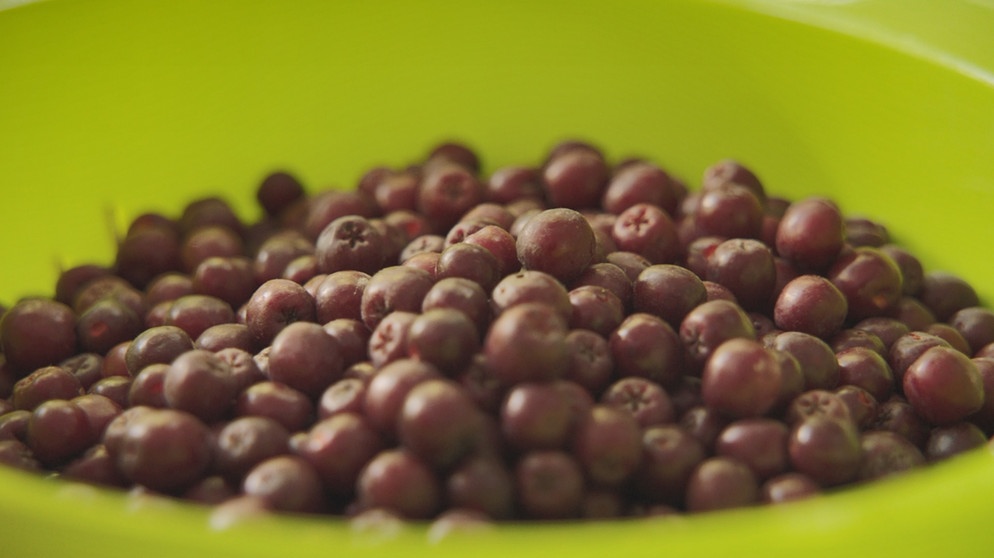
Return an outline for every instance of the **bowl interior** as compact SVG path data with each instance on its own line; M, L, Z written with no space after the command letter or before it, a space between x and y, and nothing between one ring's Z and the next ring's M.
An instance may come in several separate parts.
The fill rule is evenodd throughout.
M50 293L59 268L87 261L109 262L115 236L130 218L147 209L175 213L190 199L210 194L226 195L247 218L254 217L253 192L262 175L279 167L296 173L311 191L329 187L352 188L363 171L376 164L401 166L420 157L438 140L461 139L480 150L487 171L506 164L535 162L558 140L578 137L599 143L612 158L647 155L695 187L705 167L723 157L737 158L757 170L770 192L792 198L814 194L833 196L847 212L877 217L931 269L948 269L972 282L986 301L994 300L994 258L984 257L981 247L994 233L988 209L994 206L994 88L959 68L807 21L727 1L526 2L515 0L487 5L422 2L339 3L242 1L146 3L59 0L0 10L0 100L1 260L0 300L9 304L21 296ZM429 545L421 532L376 544L356 543L342 525L285 520L217 534L202 513L172 506L122 504L118 496L61 486L0 470L0 524L14 550L61 549L69 537L51 537L55 529L76 535L108 555L131 552L130 541L163 556L189 550L248 555L287 551L310 556L340 543L356 554L407 552L545 553L554 549L578 554L731 551L741 554L834 554L838 549L899 548L902 553L925 556L940 547L928 534L941 526L965 535L942 539L955 552L994 542L986 523L994 474L989 454L980 454L900 480L785 509L740 512L668 522L503 528L474 541Z

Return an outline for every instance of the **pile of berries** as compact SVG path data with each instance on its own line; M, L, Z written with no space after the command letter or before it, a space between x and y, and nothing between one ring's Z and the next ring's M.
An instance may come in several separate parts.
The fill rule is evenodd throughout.
M484 176L477 153L461 143L440 144L413 166L369 169L355 189L309 192L287 171L268 174L256 190L263 217L248 224L219 196L196 199L177 215L138 215L120 239L114 261L64 269L50 298L26 298L5 309L0 327L0 463L78 481L219 506L301 514L474 522L632 517L704 511L789 501L907 471L986 444L994 429L994 312L980 306L976 290L954 274L928 270L877 221L847 216L825 196L790 200L772 195L753 171L733 159L713 163L694 189L651 160L636 158L611 163L596 145L572 140L558 145L533 164L501 167Z

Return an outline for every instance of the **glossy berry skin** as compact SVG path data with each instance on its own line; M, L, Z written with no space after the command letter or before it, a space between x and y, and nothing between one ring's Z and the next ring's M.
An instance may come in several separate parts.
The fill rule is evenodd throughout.
M731 182L703 191L693 216L697 236L719 236L727 238L758 238L761 232L763 217L762 203L753 191L746 187Z
M607 262L616 266L622 270L628 277L630 281L635 281L640 273L653 263L643 256L634 252L620 250L615 252L609 253L606 257Z
M994 311L981 307L974 306L961 309L950 316L949 324L955 328L969 344L972 354L979 352L982 348L994 342Z
M803 392L806 386L806 380L799 361L794 356L787 352L774 349L771 349L772 354L779 364L781 377L779 394L772 410L774 414L785 409L792 400ZM764 343L764 346L770 347Z
M371 188L373 197L384 214L389 214L395 212L409 212L413 215L415 210L419 179L413 172L395 172L389 171Z
M837 358L840 368L840 384L856 386L864 389L878 401L886 400L894 390L895 384L890 366L880 354L868 348L859 346L846 349L837 353Z
M84 351L103 355L117 344L130 340L142 331L142 319L125 304L112 298L108 298L96 302L77 318L77 337L80 348Z
M698 440L708 451L713 452L715 443L720 433L729 423L731 419L725 414L705 404L701 403L687 409L679 416L678 424Z
M935 323L928 326L925 331L930 334L934 335L943 339L949 343L953 348L967 355L972 355L973 353L969 343L959 331L954 326L944 323Z
M960 276L946 272L936 270L925 273L922 282L922 287L918 297L932 312L938 321L945 321L961 309L977 306L979 302L979 298L975 289Z
M260 381L242 391L236 399L234 411L235 416L259 416L271 418L291 432L301 430L313 421L314 411L314 406L310 399L303 393L284 384L270 381Z
M136 220L126 235L119 241L115 262L115 268L118 274L133 284L142 287L161 274L179 270L182 266L181 255L181 238L173 223L163 223L139 225Z
M924 448L932 428L905 399L896 397L879 404L877 411L869 427L872 430L884 430L893 432L902 436L920 449Z
M274 381L283 383L311 397L317 397L329 386L341 378L343 370L343 359L338 341L326 333L323 327L310 322L295 322L280 331L272 342L269 360L269 378Z
M323 327L325 333L334 339L339 347L343 369L359 362L365 361L367 357L366 349L371 335L370 331L361 321L349 319L337 319L326 323Z
M361 320L372 330L390 313L396 311L417 312L421 309L424 297L433 284L433 278L425 271L405 266L390 266L381 269L372 275L362 294L360 305Z
M235 312L229 304L218 298L212 296L192 294L181 297L171 304L165 316L165 324L178 327L186 332L191 339L196 339L205 331L211 327L222 324L236 322Z
M311 464L320 477L325 488L333 494L341 496L350 496L354 494L357 479L362 470L384 447L383 439L361 414L346 412L321 420L309 429L296 452Z
M701 304L688 313L679 326L679 336L686 347L689 363L702 367L717 347L728 340L737 338L752 339L756 337L755 329L749 317L738 304L725 300L713 300Z
M262 180L256 190L256 199L267 215L274 217L278 216L295 202L305 195L305 189L296 176L286 171L275 171L266 175Z
M499 315L511 307L523 303L542 303L552 306L562 319L568 324L572 314L572 304L569 297L569 290L553 276L545 272L530 270L522 270L514 274L504 277L494 288L491 294L491 304L495 315Z
M315 298L300 285L292 281L284 279L272 279L262 284L250 298L245 307L245 322L254 341L260 346L267 346L283 328L292 323L300 321L312 321L316 318Z
M203 350L194 350L181 354L167 368L162 379L162 393L167 405L171 408L187 412L206 422L211 422L224 416L232 406L239 387L229 365L214 353Z
M582 386L592 393L600 393L612 379L614 366L608 342L605 338L595 332L587 330L572 330L567 334L566 341L571 358L571 363L564 378Z
M780 391L780 369L778 360L759 342L746 339L732 339L718 346L705 365L701 379L701 394L704 401L708 406L728 416L736 418L758 417L768 412L776 402Z
M427 519L437 513L442 503L443 489L437 476L426 463L407 450L401 449L387 449L374 456L360 473L357 483L357 499L360 509L370 509L383 508L409 519Z
M691 512L703 512L751 505L759 499L759 488L757 479L749 468L737 460L726 457L712 457L701 463L694 471L688 481L686 499L687 510Z
M247 328L244 324L234 323L219 324L204 331L194 342L195 348L218 352L225 349L239 349L246 352L255 350L255 345Z
M811 478L801 473L790 472L768 479L761 487L761 501L774 504L799 500L811 497L821 493L821 487Z
M609 170L606 162L600 153L584 149L571 149L552 156L542 171L542 179L546 196L552 205L579 210L598 206L609 177Z
M15 304L0 317L0 346L9 366L25 375L40 367L57 363L74 355L77 348L76 316L70 307L62 303L40 299L30 299Z
M92 280L111 275L112 271L108 266L88 263L75 266L62 270L55 284L53 299L68 306L73 304L79 290ZM161 218L166 221L165 226L171 226L166 218L149 214L149 218L157 220Z
M514 486L510 471L500 460L487 457L472 457L465 460L448 476L445 486L446 498L452 507L477 510L496 520L511 518L514 512Z
M720 456L731 457L747 465L758 479L767 479L785 471L788 463L787 446L788 428L783 422L771 418L752 418L732 422L719 434L715 444L715 453Z
M603 194L601 205L605 211L615 214L619 214L629 207L639 203L648 203L659 207L671 215L675 212L678 201L678 192L671 178L665 170L654 164L646 162L636 162L616 170Z
M457 222L469 210L484 200L485 189L472 172L460 165L452 164L439 164L428 171L423 178L417 194L416 207L432 224L434 231L445 231Z
M527 454L518 461L514 469L515 488L519 505L526 517L546 520L575 518L579 515L583 497L584 487L583 472L575 458L563 451L535 451Z
M863 388L853 385L843 385L833 392L839 397L848 409L851 418L858 428L864 430L870 427L878 412L880 406L878 400Z
M895 341L902 336L910 332L910 328L904 323L894 318L884 317L863 319L852 326L855 329L868 332L874 335L880 340L884 347L885 351L889 351Z
M505 166L495 170L486 181L486 196L491 202L507 204L523 199L539 200L544 196L539 173L535 168L523 166Z
M684 351L678 335L665 321L651 314L634 313L624 320L608 338L608 344L618 377L642 377L665 386L672 386L678 384L683 375Z
M317 411L319 420L340 414L352 412L361 414L365 395L367 382L357 377L344 377L330 386L322 393L318 403Z
M932 424L947 425L957 422L977 411L983 406L984 398L983 380L976 365L966 356L952 348L937 346L927 350L906 369L903 379L904 393L910 403L918 413Z
M544 211L531 218L517 236L516 245L518 258L525 269L546 272L566 284L581 274L593 260L595 246L595 237L589 223L579 212L564 208L557 208Z
M266 417L250 416L236 419L226 423L217 431L215 457L212 469L229 479L240 482L246 473L259 463L265 460L288 452L289 432L277 422Z
M293 229L278 231L261 241L255 250L252 262L253 275L256 282L260 284L272 279L280 278L290 262L301 256L314 255L315 249L314 243L303 232Z
M133 381L132 377L118 376L111 376L97 381L88 388L87 394L92 394L104 396L123 408L128 406L128 392Z
M435 266L434 275L435 280L450 278L465 278L475 282L488 292L493 289L501 278L500 269L500 264L495 255L482 246L465 242L460 242L445 248L439 255Z
M477 232L488 226L495 226L497 222L492 219L485 217L470 217L464 216L446 233L445 238L444 247L448 247L461 242L464 242L468 236Z
M652 204L639 203L628 208L618 215L611 230L611 237L619 250L637 253L653 264L674 263L681 254L682 250L676 228L670 216L661 208Z
M236 389L239 393L257 383L266 380L266 376L259 367L253 355L247 351L239 348L231 347L214 351L217 356L228 365L237 387Z
M205 259L197 266L192 275L191 288L194 293L211 296L222 300L235 309L247 301L257 286L254 274L252 260L242 256L231 257L213 257Z
M606 288L594 286L581 286L570 291L569 296L573 308L569 325L571 329L584 329L594 331L606 337L617 328L625 317L625 309L621 300L613 293Z
M335 319L344 318L348 319L361 320L361 301L363 293L370 280L370 275L359 271L351 270L345 270L331 273L326 275L316 283L315 289L312 295L315 301L315 316L318 323L325 324Z
M125 280L117 276L109 275L96 278L80 287L71 305L72 309L78 314L85 312L93 303L108 297L114 298L131 306L133 310L140 314L144 311L145 306L141 293ZM42 299L29 299L23 302L29 302Z
M624 410L631 414L642 429L658 424L664 424L673 422L677 416L670 397L666 390L660 385L647 379L638 377L628 377L617 381L610 385L601 396L600 403Z
M754 171L740 161L729 158L718 161L707 167L704 172L701 181L702 190L707 190L720 188L728 184L735 184L746 188L755 195L760 202L766 203L767 197L764 185Z
M922 289L925 274L924 267L919 259L907 249L892 243L888 243L880 247L881 250L893 259L901 271L903 279L903 285L902 290L905 295L915 297L919 295Z
M525 381L560 379L566 372L570 359L566 342L567 326L553 307L539 303L527 303L514 306L502 313L493 323L484 341L483 350L497 379L504 385L509 386Z
M754 239L737 239L726 240L717 245L707 259L705 279L721 284L729 289L743 308L750 311L764 310L768 307L776 285L776 269L772 251L763 243Z
M120 471L131 481L154 490L159 490L169 493L188 488L206 472L212 460L211 436L206 426L192 415L177 410L148 410L134 416L124 427L118 442L108 447Z
M346 270L358 271L371 274L381 267L384 261L386 252L386 241L377 229L366 219L357 215L347 215L334 220L319 234L316 243L317 266L323 274Z
M878 248L890 242L890 234L886 227L881 223L869 218L856 216L847 216L845 219L845 232L846 242L853 247L869 247Z
M706 450L698 439L685 429L673 424L652 426L643 431L642 438L643 458L636 476L635 484L644 499L653 503L682 504L687 481L695 468L707 457Z
M410 326L418 315L411 312L401 311L394 311L383 318L371 333L367 345L368 360L374 367L378 368L390 362L407 356L407 338Z
M697 275L682 266L671 264L658 264L648 267L639 273L637 279L631 283L632 298L632 308L634 312L642 312L655 315L663 319L673 328L679 328L680 324L689 312L707 300L707 292L705 284Z
M54 399L43 402L33 410L27 424L26 435L26 442L35 458L44 464L50 466L61 464L81 453L94 442L98 434L91 426L86 413L81 407L70 401Z
M641 464L641 430L634 417L629 413L621 409L606 405L596 405L578 422L572 441L572 450L590 482L598 486L619 486L629 479Z
M509 448L519 452L542 450L563 450L567 445L571 431L577 418L565 391L560 389L559 382L528 382L520 383L509 389L500 406L499 415L499 425L503 439Z
M979 426L986 432L994 432L994 358L988 357L978 357L972 359L977 368L980 375L984 390L984 402L981 408L969 418L970 420Z
M247 495L262 498L270 508L279 511L293 513L314 513L322 511L325 506L320 478L312 466L301 457L292 455L280 455L265 460L254 467L246 476L242 483L242 492Z
M478 337L483 337L492 319L492 312L488 294L478 283L464 278L453 277L437 280L426 294L422 302L422 313L439 309L454 309L464 314L471 322L476 330Z
M771 348L789 353L798 361L804 376L806 389L834 389L838 383L839 373L839 366L833 350L824 340L807 333L792 331L785 331L775 335L769 343Z
M941 461L971 450L982 447L988 442L988 438L978 426L970 422L963 421L949 425L932 428L925 446L925 456L928 461L933 462Z
M788 444L788 449L791 463L794 469L809 476L824 486L835 486L852 480L858 474L862 461L862 449L857 429L851 420L841 420L822 415L809 417L801 421L792 428Z
M840 396L834 392L820 389L814 389L803 392L792 400L784 415L785 422L789 425L795 425L806 419L817 416L822 416L841 421L851 421L852 417L848 407Z
M427 463L441 470L451 467L473 450L481 436L482 424L480 415L473 401L461 386L454 382L445 380L428 380L413 387L405 398L397 419L397 432L400 443Z
M383 366L369 381L364 396L364 412L371 425L375 427L388 439L396 436L397 422L407 396L413 388L424 381L443 378L441 372L431 364L413 359L400 359Z
M18 380L12 387L10 402L14 409L31 411L46 401L54 399L70 400L83 392L82 386L77 378L64 368L59 366L45 366Z
M843 217L836 203L824 198L812 197L794 202L789 206L781 219L777 229L775 243L777 251L780 255L791 260L803 269L817 271L826 269L835 259L843 248L845 239L845 227Z
M822 339L828 339L837 333L842 327L848 314L848 302L843 293L830 281L818 275L802 275L788 282L783 288L774 306L774 319L777 327L783 330L797 331L809 334Z
M912 331L895 340L889 349L888 360L896 379L900 382L909 366L931 347L936 346L952 347L950 343L941 337L921 331Z
M476 206L465 214L460 220L464 222L480 221L490 223L481 228L493 226L501 230L508 231L516 218L513 212L509 208L504 205L490 201L482 203Z
M464 313L453 309L440 308L427 311L414 319L411 323L407 333L406 347L408 356L429 362L437 367L445 373L454 374L467 366L480 345L479 337L475 325Z
M884 315L895 308L903 293L903 280L900 270L895 262L883 252L874 247L859 247L846 254L840 256L829 268L826 275L845 297L848 304L848 319L853 322L871 317Z
M494 255L498 264L498 271L500 278L519 269L521 265L517 257L516 239L505 229L495 225L488 225L466 237L464 242L482 247Z
M919 449L905 438L896 433L889 431L870 431L861 435L860 443L863 455L863 462L857 475L860 480L870 480L895 475L922 465L926 462L925 457Z
M337 219L350 216L358 216L368 219L372 217L375 212L375 204L369 195L363 192L327 190L308 198L306 212L300 225L301 229L309 240L315 241L328 226Z

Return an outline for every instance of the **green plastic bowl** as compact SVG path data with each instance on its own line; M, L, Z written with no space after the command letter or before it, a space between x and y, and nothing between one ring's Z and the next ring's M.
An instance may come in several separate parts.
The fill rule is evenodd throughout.
M484 155L486 167L536 161L549 146L564 138L589 138L613 156L648 155L695 186L705 167L723 157L738 158L758 171L770 191L787 196L830 194L848 212L877 216L932 269L951 271L974 283L985 302L994 300L994 260L988 247L994 226L994 12L989 1L691 1L445 2L105 1L0 2L0 300L51 293L58 268L86 261L110 262L115 232L142 210L176 211L196 195L225 194L247 218L254 217L253 190L263 174L278 167L294 170L310 188L352 187L363 170L377 163L401 165L422 156L437 140L466 140ZM339 520L287 518L212 526L207 510L156 500L149 501L0 469L0 556L18 556L510 556L846 556L979 556L994 550L994 453L980 450L921 472L797 504L662 520L503 526L484 532L432 541L422 525L382 538L358 536Z

